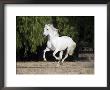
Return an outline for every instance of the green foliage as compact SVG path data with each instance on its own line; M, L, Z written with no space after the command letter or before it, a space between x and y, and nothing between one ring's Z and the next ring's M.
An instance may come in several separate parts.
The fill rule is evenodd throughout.
M17 25L16 36L17 36L16 39L17 43L16 41L16 47L18 51L17 53L19 54L20 53L19 50L21 49L23 50L24 48L24 55L27 55L29 53L35 53L38 48L38 46L43 46L41 45L45 42L43 34L43 30L44 26L46 23L50 23L52 22L51 17L46 17L38 16L40 17L30 16L17 16L16 19L17 22L16 27Z
M67 36L71 37L74 41L78 41L77 40L78 35L77 37L78 33L78 32L74 23L72 22L74 22L74 18L72 17L56 17L57 26L59 30L60 35L63 36L61 35L66 36Z
M90 46L94 47L94 17L86 16L87 17L79 16L81 17L71 16L17 16L16 19L16 48L17 56L22 55L22 56L26 56L32 53L36 53L38 51L39 47L42 47L47 41L45 37L43 36L43 32L45 24L48 24L53 23L55 27L56 28L57 28L60 35L61 36L63 35L71 37L75 42L83 46Z

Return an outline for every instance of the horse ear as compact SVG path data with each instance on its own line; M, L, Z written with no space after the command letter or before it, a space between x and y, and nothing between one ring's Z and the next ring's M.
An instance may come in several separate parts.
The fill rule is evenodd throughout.
M53 26L53 24L49 24L52 26Z
M47 25L48 24L45 24L45 28Z
M53 27L53 24L47 24L52 27Z

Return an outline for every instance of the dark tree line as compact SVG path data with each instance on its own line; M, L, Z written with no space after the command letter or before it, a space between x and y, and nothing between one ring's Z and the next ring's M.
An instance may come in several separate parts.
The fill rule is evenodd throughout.
M65 35L70 37L77 43L77 47L75 53L76 51L76 55L78 55L80 49L84 47L88 47L94 49L94 16L17 16L16 19L16 54L17 58L19 56L26 57L32 54L36 54L44 49L43 47L46 45L47 40L48 39L43 36L43 32L45 24L53 24L55 28L57 28L60 35L60 36Z

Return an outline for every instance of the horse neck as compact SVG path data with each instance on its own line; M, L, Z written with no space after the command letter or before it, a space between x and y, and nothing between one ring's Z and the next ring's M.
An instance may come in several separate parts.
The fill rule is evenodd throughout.
M53 35L54 34L50 34L49 36L48 34L48 39L51 40L54 38L59 37L59 34Z

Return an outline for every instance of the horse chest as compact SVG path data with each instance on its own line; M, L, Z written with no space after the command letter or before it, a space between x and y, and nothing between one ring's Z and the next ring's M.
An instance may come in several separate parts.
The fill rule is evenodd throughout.
M52 50L55 50L55 48L49 40L47 43L47 47Z

